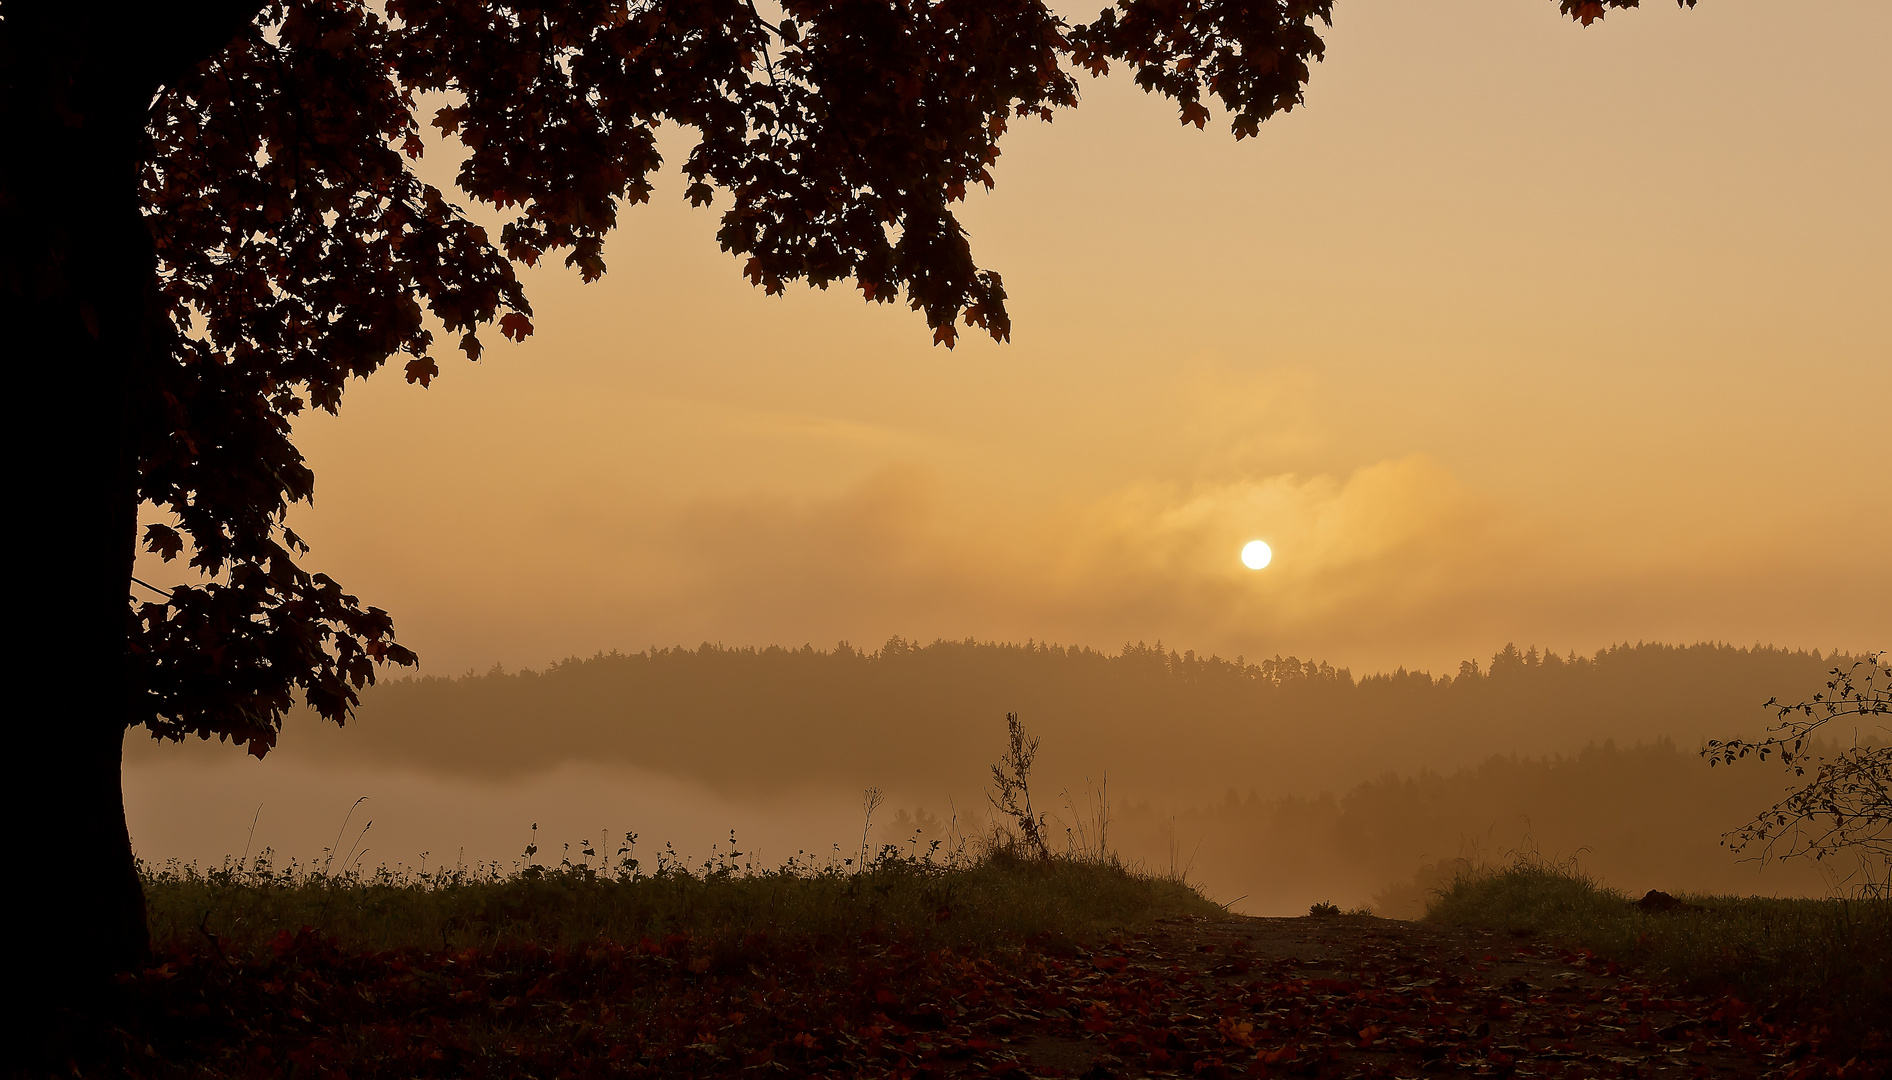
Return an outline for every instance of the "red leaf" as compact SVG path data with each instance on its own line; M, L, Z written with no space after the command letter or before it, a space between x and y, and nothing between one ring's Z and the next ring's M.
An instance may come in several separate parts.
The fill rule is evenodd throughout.
M160 524L152 524L146 528L144 540L148 550L161 556L164 561L170 561L177 557L182 548L183 540L176 530Z
M500 325L503 335L517 342L521 342L533 332L533 327L529 319L523 314L516 312L510 312L500 320Z

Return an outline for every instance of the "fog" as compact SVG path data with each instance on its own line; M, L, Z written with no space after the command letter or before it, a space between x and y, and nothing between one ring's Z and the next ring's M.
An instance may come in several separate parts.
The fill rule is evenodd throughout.
M585 844L611 857L636 833L634 855L648 868L667 843L686 866L735 851L750 865L847 859L888 843L916 853L984 834L993 821L984 793L1013 711L1041 741L1032 794L1055 842L1087 847L1104 823L1112 850L1147 869L1185 874L1235 911L1291 914L1320 899L1409 917L1456 859L1502 860L1520 853L1573 861L1616 887L1817 896L1836 884L1815 867L1741 861L1719 838L1779 797L1789 778L1773 763L1712 768L1694 752L1706 738L1757 734L1771 717L1765 699L1812 695L1837 656L1762 647L1624 645L1583 657L1510 646L1445 676L1403 671L1364 677L1303 659L1227 660L1133 644L1117 650L893 640L876 649L676 649L575 659L542 670L395 681L372 689L345 729L294 716L275 752L257 762L227 744L127 742L127 803L136 846L148 863L175 859L207 865L271 849L277 862L347 866L519 865L531 843L541 864L580 858ZM871 787L886 800L870 817L862 799Z
M860 846L859 792L852 800L780 799L765 803L740 801L685 780L633 769L566 763L518 781L490 782L412 771L318 762L291 754L258 763L226 748L218 756L177 753L136 759L125 771L126 804L138 852L155 869L172 859L206 868L268 852L273 866L371 870L378 868L498 867L503 873L525 865L524 850L536 840L539 864L554 864L569 854L577 861L586 840L607 849L615 866L627 832L639 835L632 857L651 867L667 843L692 862L729 851L729 833L737 832L744 861L773 867L805 848L824 859L851 836L850 857Z

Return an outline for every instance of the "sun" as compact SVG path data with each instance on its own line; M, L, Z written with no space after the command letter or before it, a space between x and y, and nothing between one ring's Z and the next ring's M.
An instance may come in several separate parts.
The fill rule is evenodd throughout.
M1268 544L1260 540L1253 540L1246 544L1241 550L1241 560L1246 567L1255 570L1259 570L1269 565L1272 558L1272 551Z

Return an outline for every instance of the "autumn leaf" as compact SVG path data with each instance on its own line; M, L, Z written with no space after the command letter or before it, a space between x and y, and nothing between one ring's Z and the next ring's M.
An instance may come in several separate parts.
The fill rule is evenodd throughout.
M518 312L510 312L500 320L500 327L503 335L517 342L521 342L534 331L532 324L526 316Z
M166 562L174 560L183 547L182 537L175 529L159 524L151 524L145 529L144 542L148 550L158 555Z

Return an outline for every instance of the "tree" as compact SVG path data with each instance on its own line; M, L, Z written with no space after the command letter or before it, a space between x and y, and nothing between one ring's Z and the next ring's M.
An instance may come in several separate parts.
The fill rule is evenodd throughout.
M1760 844L1764 857L1825 859L1829 856L1850 855L1859 859L1863 887L1883 892L1892 886L1892 743L1861 741L1856 728L1849 747L1822 743L1823 730L1847 718L1877 718L1880 735L1892 735L1892 665L1881 651L1831 669L1823 692L1791 705L1768 699L1779 721L1762 740L1710 740L1700 752L1713 764L1731 764L1752 754L1762 761L1773 755L1803 784L1785 798L1723 838L1736 852Z
M1200 129L1218 103L1238 140L1299 102L1332 0L1123 0L1088 24L1067 24L1037 0L787 0L773 23L749 0L170 0L9 0L0 19L0 118L11 144L0 168L0 289L17 392L40 423L14 432L24 522L56 535L57 564L25 585L37 683L63 687L55 716L14 721L38 785L26 803L62 834L58 890L38 890L36 943L61 952L54 969L82 978L144 955L142 901L123 814L118 763L128 727L164 738L217 737L266 754L296 696L340 724L380 664L413 664L386 615L300 563L308 548L284 523L288 506L313 497L313 477L290 439L290 420L309 407L337 410L345 384L399 357L409 381L428 386L448 349L478 360L490 332L521 341L534 327L515 268L559 254L589 282L604 273L603 243L623 207L649 198L659 122L694 132L685 195L698 206L726 199L718 240L759 287L850 282L869 302L907 302L949 348L963 324L1007 340L1010 324L1001 276L976 264L952 205L986 185L1008 124L1077 104L1077 69L1100 75L1118 62ZM426 121L465 146L459 194L510 215L495 238L413 171ZM210 583L145 594L127 610L137 544L201 570ZM1558 0L1563 13L1586 23L1639 0ZM137 532L142 505L165 518Z

